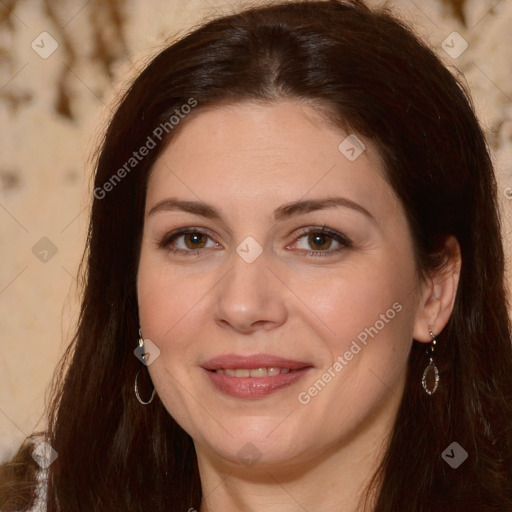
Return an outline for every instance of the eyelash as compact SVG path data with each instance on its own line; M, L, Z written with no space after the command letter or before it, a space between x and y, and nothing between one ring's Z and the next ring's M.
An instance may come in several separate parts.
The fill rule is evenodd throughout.
M315 227L310 227L300 232L293 242L295 243L305 236L311 234L324 234L342 245L338 249L319 251L308 251L308 256L317 257L324 257L338 253L347 248L351 248L353 244L347 237L342 234L323 226L321 228ZM189 228L185 228L178 231L168 234L159 242L158 246L163 249L167 249L170 253L181 254L187 256L199 256L203 249L197 249L185 250L169 246L172 242L184 234L200 234L211 238L208 232L201 229Z

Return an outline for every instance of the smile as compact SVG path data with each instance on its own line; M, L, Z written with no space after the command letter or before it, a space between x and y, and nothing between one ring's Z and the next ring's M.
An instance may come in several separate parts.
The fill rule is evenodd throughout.
M261 399L282 389L292 386L313 369L313 365L309 362L285 358L272 354L257 353L248 355L236 354L228 354L220 355L203 363L201 368L215 391L219 391L223 394L242 399Z
M269 367L259 367L261 368L249 369L245 368L233 369L230 368L226 369L221 368L214 371L218 374L241 378L246 377L252 377L259 378L269 376L273 376L288 373L292 370L289 368Z

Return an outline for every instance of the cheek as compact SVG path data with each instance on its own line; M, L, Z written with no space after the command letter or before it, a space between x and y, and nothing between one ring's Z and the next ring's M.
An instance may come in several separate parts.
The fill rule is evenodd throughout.
M205 312L201 298L208 288L200 276L183 278L178 271L162 264L152 254L148 255L142 251L137 282L140 326L144 337L149 339L160 349L160 354L148 368L154 386L165 407L178 423L188 432L196 432L194 424L189 418L197 417L198 413L190 402L190 379L189 374L193 361L197 359L197 348L191 340L201 339L201 331L204 327L204 318Z
M208 293L216 281L215 276L209 271L184 274L178 267L164 263L160 254L142 249L137 282L139 317L142 332L145 338L149 338L160 350L160 355L148 369L158 393L168 409L174 412L181 409L187 398L183 387L189 380L190 372L194 370L204 345L200 344L201 340L205 340L205 329L211 314L211 299Z
M312 302L315 314L322 319L324 325L322 343L317 345L317 352L324 351L323 367L311 382L304 383L303 394L299 400L318 415L325 407L332 413L331 420L336 423L340 418L353 419L356 424L362 416L382 404L391 389L392 395L399 396L407 365L407 361L412 342L416 309L415 296L415 272L413 260L391 254L387 258L382 258L380 262L340 273L335 277L326 281L322 290L310 286L305 292ZM340 401L339 396L344 396L348 400ZM327 384L317 383L319 379Z
M362 342L386 334L398 339L403 338L403 329L412 332L415 306L414 302L416 286L414 264L412 260L391 252L382 254L364 265L358 264L331 274L329 278L316 283L323 286L314 286L309 282L301 292L308 298L308 304L313 312L323 321L331 348L338 352L350 349L351 340L358 339Z
M414 303L405 284L386 279L381 280L359 279L338 279L327 288L323 294L318 293L314 298L317 305L316 313L330 329L315 346L315 352L324 355L322 368L310 379L304 382L296 399L304 408L304 414L319 419L321 434L326 440L335 432L355 429L371 415L382 413L385 404L399 400L405 378L408 357L411 345L414 322Z
M165 344L166 339L172 338L172 334L180 322L187 321L194 303L198 302L200 287L193 277L184 279L180 275L179 271L169 265L162 264L161 255L143 249L141 256L137 280L137 287L139 314L139 319L144 336L151 339L156 343Z

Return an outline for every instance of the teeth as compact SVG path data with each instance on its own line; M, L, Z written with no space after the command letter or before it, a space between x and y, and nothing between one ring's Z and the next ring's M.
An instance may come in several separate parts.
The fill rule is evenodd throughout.
M216 373L233 377L258 377L273 376L277 375L281 373L290 373L290 368L268 367L259 367L261 368L249 369L216 369Z

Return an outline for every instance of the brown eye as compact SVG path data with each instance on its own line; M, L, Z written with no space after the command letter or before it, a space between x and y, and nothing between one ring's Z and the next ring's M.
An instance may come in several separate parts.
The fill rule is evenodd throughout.
M310 233L308 237L308 242L314 250L325 250L329 249L332 243L332 239L328 234L317 232L319 233Z
M189 233L183 234L185 245L190 249L194 249L203 248L206 244L206 236L202 233L196 232L192 232L194 233Z
M166 235L159 243L159 247L168 251L185 255L198 255L204 249L216 248L218 245L207 233L196 229L186 229Z
M308 252L308 256L327 256L336 254L353 246L352 242L344 235L334 230L325 227L321 228L310 228L302 231L300 235L295 241L295 248Z

